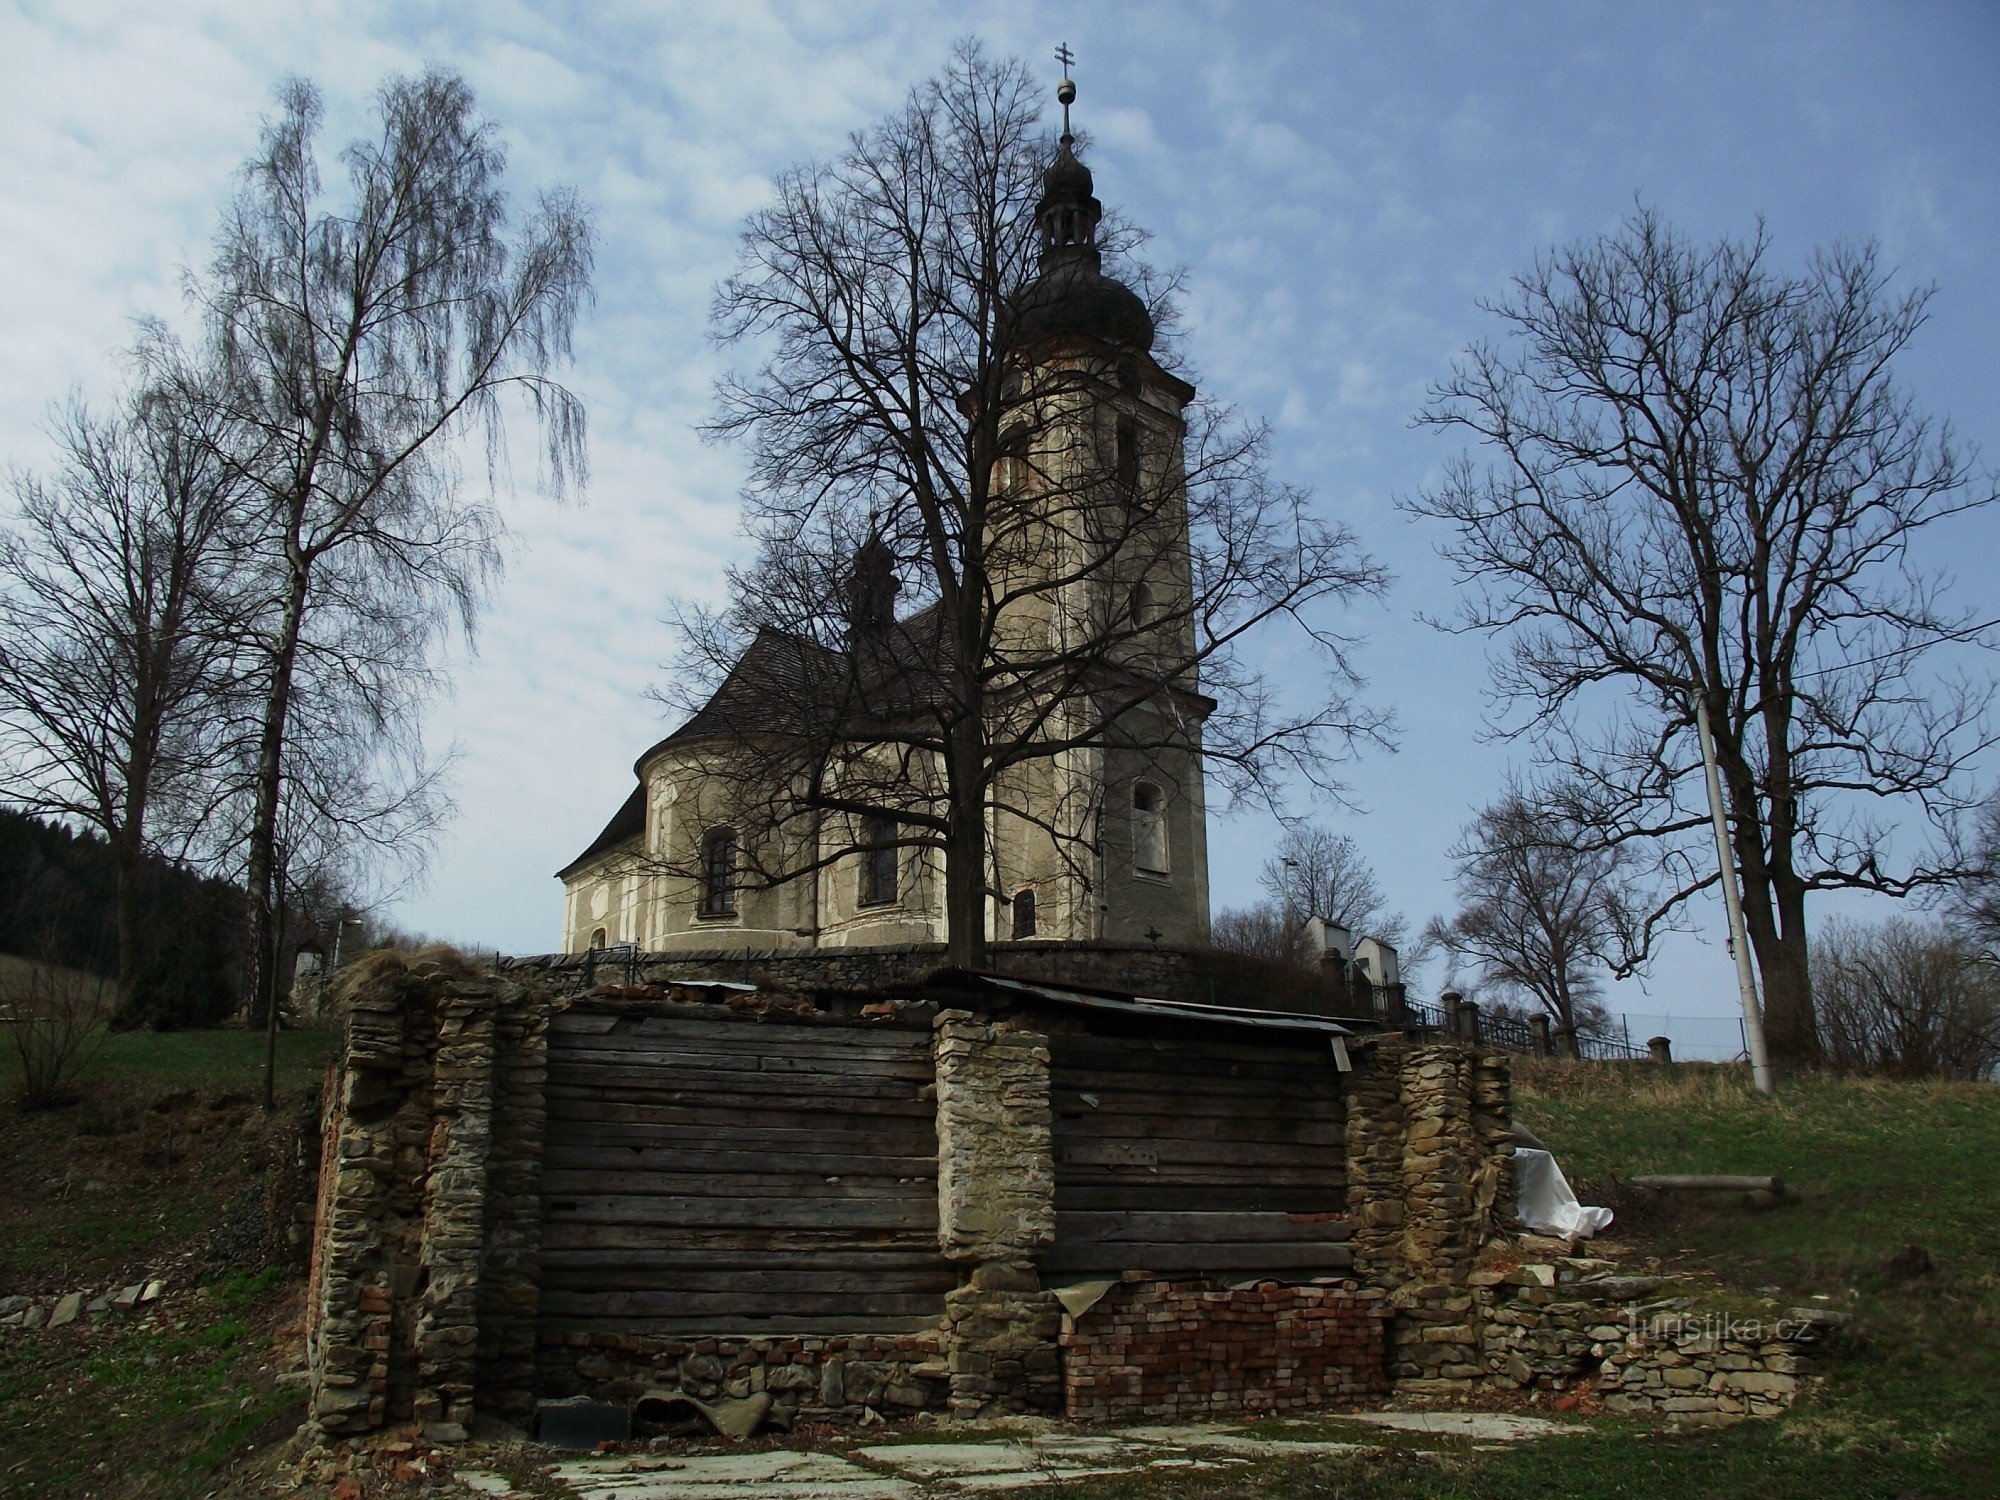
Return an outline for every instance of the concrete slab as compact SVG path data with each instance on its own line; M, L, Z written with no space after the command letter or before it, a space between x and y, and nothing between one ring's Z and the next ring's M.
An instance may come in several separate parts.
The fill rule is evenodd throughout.
M1454 1411L1388 1411L1348 1414L1327 1420L1425 1435L1508 1443L1571 1434L1584 1430L1575 1425L1532 1416L1509 1413Z
M745 1454L629 1457L569 1461L556 1466L554 1477L586 1500L723 1500L727 1497L778 1500L917 1500L918 1486L900 1478L877 1474L830 1454L784 1451Z
M477 1470L455 1472L452 1476L460 1485L480 1495L496 1497L512 1496L519 1493L507 1478L499 1474Z
M1361 1443L1302 1437L1250 1436L1225 1424L1191 1424L1185 1427L1163 1426L1120 1429L1116 1436L1132 1442L1171 1448L1229 1454L1241 1460L1278 1455L1332 1454L1356 1451L1369 1445Z
M1110 1440L1084 1436L1058 1437L1053 1435L1021 1441L884 1445L858 1451L855 1456L932 1484L966 1491L1013 1490L1094 1477L1134 1472L1144 1466L1144 1449Z

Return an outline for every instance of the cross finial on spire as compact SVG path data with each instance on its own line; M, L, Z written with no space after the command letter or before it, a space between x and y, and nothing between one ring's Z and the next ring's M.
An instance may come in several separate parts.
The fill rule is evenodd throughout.
M1064 73L1058 87L1057 96L1063 108L1063 139L1066 144L1073 140L1070 119L1070 107L1076 96L1076 87L1068 72L1074 64L1075 56L1065 41L1059 45L1053 56L1063 65Z

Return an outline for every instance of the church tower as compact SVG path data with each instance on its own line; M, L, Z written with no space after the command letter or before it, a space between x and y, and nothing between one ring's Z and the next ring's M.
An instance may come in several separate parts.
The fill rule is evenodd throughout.
M1065 126L1037 208L1039 275L1013 300L1002 341L1008 361L987 555L1003 605L994 633L1001 653L1047 662L1046 683L1022 696L1036 713L1054 702L1045 731L1052 739L1089 741L1022 768L1021 784L1004 790L991 835L1003 900L993 937L1021 937L1023 906L1038 937L1194 946L1208 937L1208 895L1200 725L1213 704L1199 694L1184 462L1184 409L1196 392L1154 359L1155 320L1134 290L1105 272L1098 234L1104 211L1068 124L1075 86L1066 77L1059 90Z

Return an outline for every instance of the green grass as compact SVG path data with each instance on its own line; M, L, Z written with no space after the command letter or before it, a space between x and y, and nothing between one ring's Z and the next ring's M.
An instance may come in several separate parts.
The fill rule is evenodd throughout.
M265 1054L264 1034L243 1028L164 1033L134 1032L109 1034L82 1076L83 1083L131 1091L149 1100L167 1089L260 1090ZM315 1081L338 1043L338 1030L328 1026L280 1032L278 1040L278 1078L280 1090L294 1090ZM20 1083L19 1059L10 1047L0 1046L0 1097L12 1093Z
M260 1107L264 1038L243 1030L111 1036L85 1077L82 1101L68 1108L23 1112L5 1098L19 1082L16 1061L0 1048L0 1293L97 1290L151 1274L262 1203L265 1163L292 1155L288 1126L320 1079L338 1033L323 1028L280 1035L280 1112L267 1117ZM266 1371L274 1322L295 1321L297 1282L276 1266L216 1273L205 1258L168 1273L168 1298L151 1317L116 1318L98 1327L0 1338L0 1496L189 1497L213 1493L215 1470L254 1443L289 1434L303 1415L301 1392L273 1388ZM215 1278L195 1297L195 1276Z
M178 1500L211 1493L214 1471L276 1425L288 1431L304 1416L302 1393L274 1388L258 1377L265 1349L250 1325L202 1301L161 1326L112 1321L82 1337L0 1342L0 1410L8 1414L7 1441L0 1445L0 1496L142 1496Z

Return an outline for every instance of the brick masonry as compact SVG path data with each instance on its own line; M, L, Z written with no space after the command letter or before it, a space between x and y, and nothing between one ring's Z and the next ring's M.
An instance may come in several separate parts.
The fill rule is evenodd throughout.
M1065 1415L1080 1420L1144 1418L1182 1420L1303 1410L1373 1401L1389 1394L1384 1333L1387 1310L1382 1291L1352 1283L1218 1288L1207 1283L1150 1280L1115 1284L1100 1300L1077 1315L1064 1314L1062 1336Z

